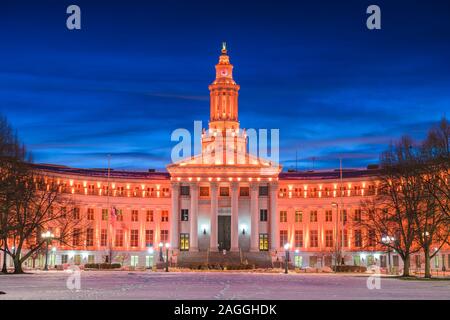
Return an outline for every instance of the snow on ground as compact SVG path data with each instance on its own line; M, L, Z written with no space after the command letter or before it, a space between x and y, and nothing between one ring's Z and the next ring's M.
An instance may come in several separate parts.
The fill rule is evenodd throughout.
M166 299L170 300L185 299L205 299L209 300L220 299L252 299L256 300L271 299L439 299L450 300L450 281L408 281L391 278L381 278L381 288L371 290L367 289L367 276L357 275L311 274L285 274L198 272L149 272L99 271L84 271L80 273L80 290L71 290L67 288L67 280L70 274L63 272L50 271L19 275L0 275L0 291L7 292L0 299L146 299Z

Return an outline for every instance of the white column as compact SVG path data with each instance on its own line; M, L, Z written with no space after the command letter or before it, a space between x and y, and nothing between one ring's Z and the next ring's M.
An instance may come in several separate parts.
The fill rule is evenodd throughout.
M259 251L259 207L258 188L258 184L252 183L250 186L250 203L251 225L251 230L250 247L250 251L255 252Z
M191 185L190 183L190 188L191 206L189 215L190 223L190 246L189 251L198 251L198 186L196 183L192 183Z
M218 184L214 182L213 181L210 185L211 210L210 213L210 251L218 251L218 191Z
M277 207L277 201L278 183L270 183L269 188L270 198L269 202L270 206L270 237L271 249L274 250L278 250L280 246L279 241L279 236L277 232L278 230Z
M239 251L239 227L238 222L239 224L238 209L238 194L239 184L235 182L234 182L232 183L231 184L231 251Z
M179 190L180 186L179 183L172 183L172 208L170 220L170 226L171 226L169 231L171 248L174 249L178 249L179 241L179 227L178 229L179 223Z

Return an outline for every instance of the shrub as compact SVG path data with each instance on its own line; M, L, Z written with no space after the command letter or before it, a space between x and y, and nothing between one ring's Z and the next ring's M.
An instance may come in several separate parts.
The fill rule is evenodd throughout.
M87 263L89 264L85 264L85 268L94 269L114 269L121 268L121 264L119 263L114 263L110 264L106 263Z
M366 272L367 268L364 266L356 266L346 265L343 265L339 266L334 266L332 267L333 271L340 272L356 272L361 273Z

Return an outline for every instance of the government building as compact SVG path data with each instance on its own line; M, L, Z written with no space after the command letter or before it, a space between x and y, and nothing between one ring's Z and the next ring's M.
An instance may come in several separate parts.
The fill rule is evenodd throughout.
M49 263L51 267L74 264L81 265L89 263L116 262L132 268L150 268L164 264L167 258L171 266L187 266L195 264L248 264L261 267L279 267L289 251L289 264L299 268L323 268L335 264L337 250L342 252L341 260L347 265L376 266L383 268L402 268L402 261L395 252L388 253L383 245L366 243L368 230L356 229L351 222L361 217L361 201L378 195L377 167L365 169L295 172L285 172L279 164L249 153L247 131L241 128L238 118L238 95L240 87L233 78L233 66L224 45L216 69L215 80L209 85L210 97L210 110L209 127L203 130L201 138L201 154L167 165L167 172L142 172L101 169L80 169L54 165L35 165L43 174L57 181L62 191L71 196L76 207L75 212L90 222L83 238L73 238L72 243L63 245L53 240L50 246ZM443 264L450 265L450 250L444 250L432 260L432 268L441 270ZM416 254L411 261L411 270L424 268L423 258ZM42 255L33 260L27 261L23 268L42 266L44 259Z

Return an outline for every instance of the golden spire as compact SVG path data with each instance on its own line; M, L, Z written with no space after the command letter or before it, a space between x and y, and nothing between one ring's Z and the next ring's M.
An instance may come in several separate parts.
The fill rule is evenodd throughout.
M221 49L222 54L227 54L226 42L222 42L222 51Z

